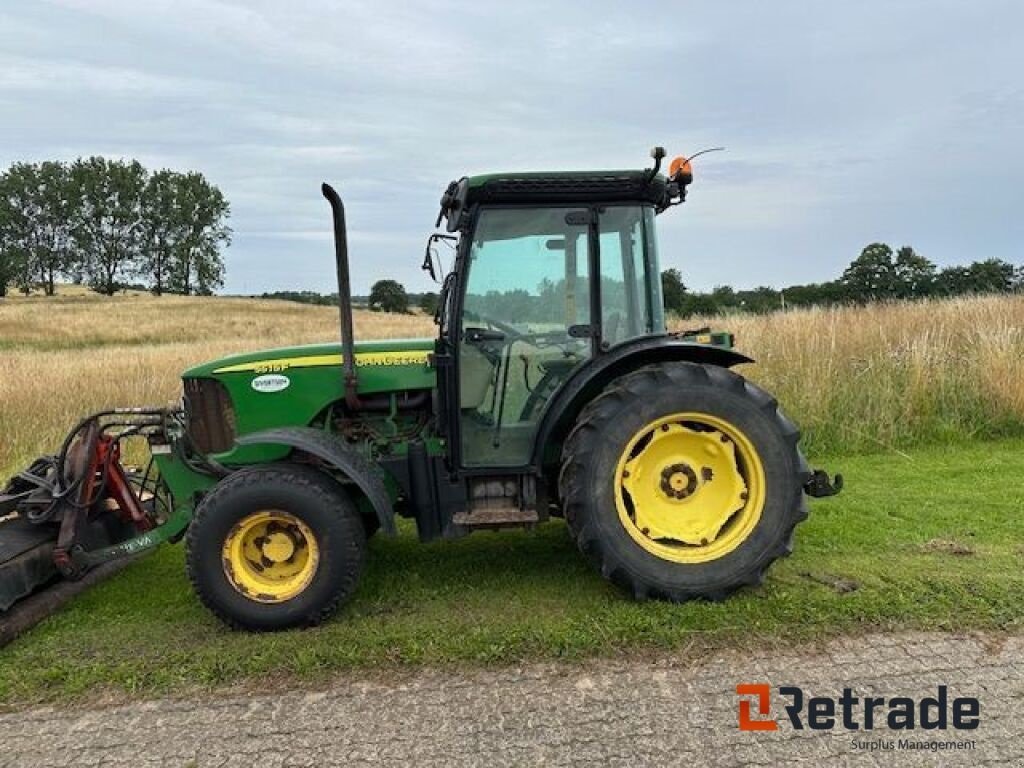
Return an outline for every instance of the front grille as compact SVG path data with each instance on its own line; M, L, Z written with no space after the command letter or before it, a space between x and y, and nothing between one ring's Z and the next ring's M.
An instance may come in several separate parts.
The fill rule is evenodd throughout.
M218 453L230 450L233 446L236 433L235 415L230 397L225 386L215 379L195 378L184 380L184 391L186 417L189 434L196 448L203 454Z

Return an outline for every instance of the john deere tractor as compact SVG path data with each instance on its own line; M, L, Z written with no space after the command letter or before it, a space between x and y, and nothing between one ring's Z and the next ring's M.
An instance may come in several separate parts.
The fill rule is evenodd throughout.
M464 535L478 529L536 526L552 517L564 517L573 540L601 574L636 598L721 600L739 587L760 584L773 560L791 553L794 527L808 515L804 496L832 495L842 483L808 467L798 447L799 432L770 395L732 370L752 360L735 350L732 334L705 329L680 333L666 331L656 236L656 217L683 201L693 175L689 161L679 157L661 174L664 149L655 148L653 168L622 171L503 173L460 178L447 186L437 220L448 230L430 236L424 267L438 279L437 243L451 244L454 262L442 281L436 339L354 342L344 208L334 188L321 188L332 208L339 289L341 342L259 351L208 362L185 371L182 407L117 410L91 416L72 431L57 455L40 459L9 483L0 501L0 610L55 573L74 579L101 563L185 537L189 576L202 603L231 626L262 630L317 624L358 589L370 535L397 533L397 517L412 518L421 541ZM119 460L122 441L144 437L154 460L146 473L126 473Z

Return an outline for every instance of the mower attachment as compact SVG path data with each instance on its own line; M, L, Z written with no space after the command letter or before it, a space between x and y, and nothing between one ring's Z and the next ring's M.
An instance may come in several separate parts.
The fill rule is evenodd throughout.
M169 537L153 533L171 516L170 498L160 479L151 475L152 460L144 473L128 472L121 464L122 441L134 437L146 439L150 445L167 444L167 426L178 418L178 413L165 408L105 410L80 422L65 439L58 454L37 459L29 468L12 478L0 492L0 613L9 610L15 603L60 576L76 580L97 565L147 549Z

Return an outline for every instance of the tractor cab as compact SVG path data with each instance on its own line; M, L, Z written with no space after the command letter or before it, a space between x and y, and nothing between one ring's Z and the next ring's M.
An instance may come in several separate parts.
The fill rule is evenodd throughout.
M441 202L449 233L458 233L455 266L443 283L438 353L452 361L438 385L446 389L458 431L452 453L460 468L522 467L534 462L537 433L548 402L585 363L638 340L666 335L654 216L682 198L688 178L681 173L667 179L656 168L639 171L495 174L465 178L451 183ZM436 274L429 249L425 267Z

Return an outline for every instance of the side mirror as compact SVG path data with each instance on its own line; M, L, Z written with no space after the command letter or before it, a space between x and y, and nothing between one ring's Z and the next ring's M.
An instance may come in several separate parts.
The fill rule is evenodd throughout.
M421 266L422 270L427 272L433 281L438 282L434 265L433 254L431 244L429 240L425 250L424 260Z
M564 251L566 248L566 242L565 238L554 238L546 240L545 246L547 250L556 251Z

